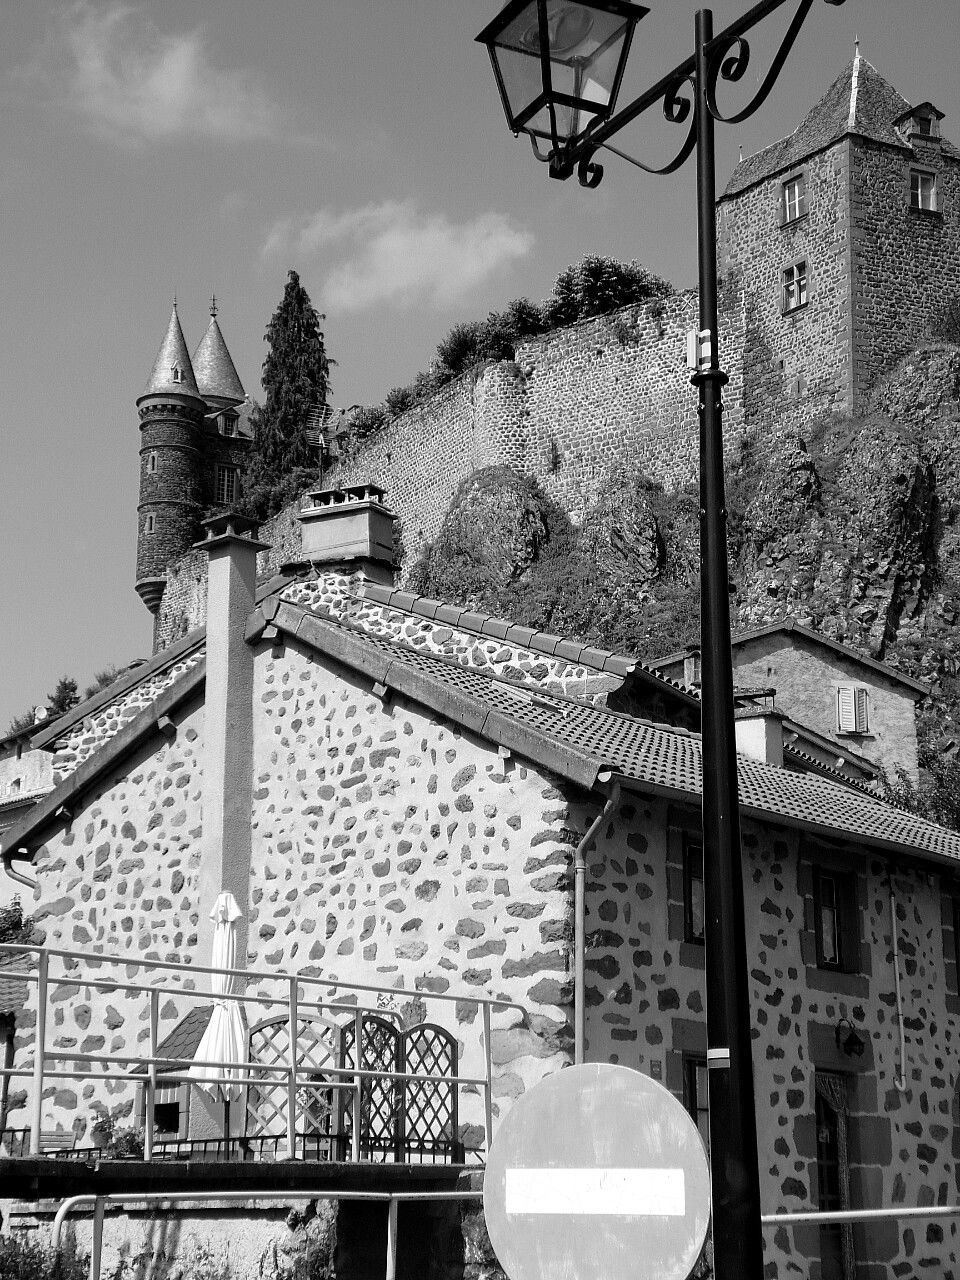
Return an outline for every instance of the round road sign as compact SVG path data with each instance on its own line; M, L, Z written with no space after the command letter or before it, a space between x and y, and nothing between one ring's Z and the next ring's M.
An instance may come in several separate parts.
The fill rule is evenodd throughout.
M638 1071L606 1064L587 1064L566 1069L541 1081L513 1105L498 1129L488 1160L484 1181L484 1209L489 1236L501 1264L511 1280L686 1280L702 1249L709 1218L709 1171L703 1143L694 1121L669 1091Z

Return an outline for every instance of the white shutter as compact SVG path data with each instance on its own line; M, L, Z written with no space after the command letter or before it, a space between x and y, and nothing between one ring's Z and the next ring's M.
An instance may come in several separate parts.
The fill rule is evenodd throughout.
M855 691L855 721L857 733L868 733L868 691L864 688L857 688Z
M837 691L837 723L838 731L842 733L851 733L856 732L856 704L853 688L840 686Z

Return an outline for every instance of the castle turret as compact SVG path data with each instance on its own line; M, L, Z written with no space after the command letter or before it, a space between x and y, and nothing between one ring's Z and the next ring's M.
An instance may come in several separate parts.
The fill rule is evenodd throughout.
M234 507L240 495L240 478L249 442L248 418L251 405L248 400L218 323L216 297L211 300L209 326L193 357L193 366L199 391L207 406L203 437L203 455L200 474L203 501L208 506Z
M152 614L158 610L166 582L166 566L171 559L190 549L198 535L201 500L202 444L203 425L207 406L199 390L174 303L168 329L144 392L137 400L141 438L140 490L136 590Z

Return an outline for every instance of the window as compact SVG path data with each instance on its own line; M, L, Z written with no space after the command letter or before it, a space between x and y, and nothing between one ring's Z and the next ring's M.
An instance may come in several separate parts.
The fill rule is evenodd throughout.
M799 262L785 269L782 278L782 308L784 312L790 312L806 304L808 287L807 268L806 262Z
M684 683L690 687L699 687L701 683L702 670L701 663L701 655L699 651L693 651L686 656L684 660Z
M930 115L922 114L916 118L917 132L922 136L928 137L933 136L934 132L933 127L933 119Z
M224 505L232 504L237 499L237 472L236 468L225 466L218 466L216 476L216 503Z
M156 530L156 525L155 516L152 514L148 514L145 519L144 528L144 534L154 534Z
M855 892L854 879L851 874L828 868L815 867L813 887L817 967L844 972L855 972L859 963L858 922L855 906Z
M704 868L702 843L685 836L683 852L684 916L684 934L686 942L704 943Z
M910 170L910 205L913 209L926 212L935 212L937 208L936 174L915 170Z
M709 1128L708 1081L706 1059L695 1055L685 1055L683 1062L683 1104L688 1113L695 1122L709 1154Z
M837 691L837 732L841 734L866 734L869 730L869 707L868 690L862 687L840 686Z
M166 1102L156 1102L154 1109L154 1125L157 1135L177 1135L179 1131L179 1104L176 1100Z
M155 451L151 451L148 455L147 464L147 469L148 473L155 473L157 469L157 455Z
M172 381L176 384L182 384L185 380L185 372L176 364L171 367Z
M232 437L237 435L237 414L227 412L220 415L218 420L220 432L223 436Z
M782 220L785 225L807 215L807 199L804 175L799 175L784 183L782 189Z
M848 1125L847 1085L844 1076L835 1073L817 1071L815 1075L815 1109L818 1194L818 1208L826 1213L850 1208L849 1185ZM855 1263L851 1227L846 1224L830 1224L820 1226L821 1280L853 1280Z

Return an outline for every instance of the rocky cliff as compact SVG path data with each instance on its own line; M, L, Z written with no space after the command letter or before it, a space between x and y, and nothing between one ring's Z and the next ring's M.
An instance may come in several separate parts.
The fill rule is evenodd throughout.
M922 730L930 747L960 736L960 647L956 625L960 604L960 346L930 344L909 355L875 385L867 414L857 419L826 416L793 431L758 429L746 437L727 469L733 626L742 629L789 616L930 683L934 697L923 713ZM454 496L439 535L408 574L411 588L500 613L517 621L652 658L697 637L698 523L696 489L665 490L645 477L639 458L615 459L577 526L534 480L506 466L487 468L466 478Z

